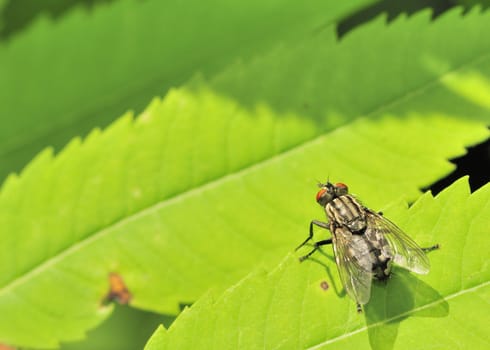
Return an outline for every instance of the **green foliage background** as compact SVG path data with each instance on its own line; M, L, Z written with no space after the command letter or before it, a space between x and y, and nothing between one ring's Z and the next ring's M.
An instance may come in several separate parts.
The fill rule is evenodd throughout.
M484 229L489 226L488 185L470 196L465 179L459 181L435 199L420 190L449 174L455 167L447 160L465 154L465 148L488 139L490 120L490 42L483 34L490 30L490 14L479 7L459 8L456 3L414 1L408 9L389 2L364 1L204 1L51 1L44 3L2 0L0 4L0 177L5 179L0 194L0 343L25 348L112 349L141 349L159 322L171 327L168 332L159 327L147 348L293 348L324 347L367 348L446 347L482 348L490 343L482 325L488 324L488 276L487 254L490 244ZM399 271L386 287L377 286L362 318L356 314L352 302L341 291L333 262L320 254L318 264L298 264L291 251L304 237L310 219L324 217L313 200L316 180L344 181L370 207L384 211L424 246L438 241L444 248L431 254L433 271L423 279ZM120 273L133 296L129 307L104 304L110 272ZM419 344L413 334L430 333L433 342ZM319 293L318 284L324 280L337 288ZM198 302L178 316L184 305ZM407 211L405 202L417 203ZM292 321L290 309L300 316ZM474 331L461 331L461 323Z

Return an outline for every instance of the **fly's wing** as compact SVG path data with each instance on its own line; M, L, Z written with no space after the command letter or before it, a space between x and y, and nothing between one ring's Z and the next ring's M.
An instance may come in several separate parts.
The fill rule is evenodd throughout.
M370 297L371 286L373 275L371 271L372 267L372 263L367 245L364 239L360 236L351 234L347 227L336 228L332 236L333 240L333 245L336 262L341 280L343 285L346 290L348 295L359 304L365 304L369 301Z
M391 248L393 257L393 262L398 265L411 271L420 274L427 274L430 269L430 263L428 258L424 252L415 241L414 241L397 226L389 220L378 214L368 210L367 213L367 227L366 234L382 234L387 241Z

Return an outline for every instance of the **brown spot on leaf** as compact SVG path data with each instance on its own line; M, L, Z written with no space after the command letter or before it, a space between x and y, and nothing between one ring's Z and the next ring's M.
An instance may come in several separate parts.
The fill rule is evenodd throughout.
M320 284L320 288L325 291L327 291L329 289L329 285L328 285L327 281L322 281Z
M0 350L16 350L16 348L14 347L3 344L0 344Z
M132 297L131 293L130 293L125 284L121 276L117 273L111 272L109 275L109 281L110 289L107 295L104 300L104 303L108 303L114 301L120 304L128 304Z

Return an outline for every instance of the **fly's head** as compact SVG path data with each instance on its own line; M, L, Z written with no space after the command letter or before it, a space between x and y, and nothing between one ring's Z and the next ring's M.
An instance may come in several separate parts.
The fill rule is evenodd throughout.
M335 198L344 195L348 194L348 188L344 183L339 183L333 184L327 181L325 184L321 183L317 185L321 188L317 193L316 197L316 201L323 207L330 202Z

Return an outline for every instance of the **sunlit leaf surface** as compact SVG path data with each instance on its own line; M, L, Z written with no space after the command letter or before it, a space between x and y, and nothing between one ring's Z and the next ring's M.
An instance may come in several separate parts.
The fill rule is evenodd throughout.
M410 349L447 348L484 349L490 345L490 337L487 331L490 276L487 260L490 239L486 232L490 224L490 188L489 184L470 196L466 178L462 179L434 198L429 193L420 198L412 208L390 212L415 239L423 245L439 242L441 249L430 253L432 269L428 276L417 276L397 268L387 284L376 284L370 301L366 306L363 314L356 314L355 305L342 289L334 262L325 255L317 254L314 258L300 265L296 256L289 255L270 273L259 272L250 275L220 295L207 295L180 316L167 332L163 327L158 329L148 344L146 350L205 348L234 349L238 348L293 349L367 349ZM325 254L332 254L331 248L324 248ZM330 289L321 288L326 281Z

